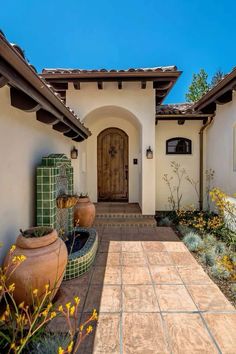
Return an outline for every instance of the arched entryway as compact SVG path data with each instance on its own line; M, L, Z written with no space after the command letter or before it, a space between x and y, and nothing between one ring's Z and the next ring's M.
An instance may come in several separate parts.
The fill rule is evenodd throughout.
M98 201L119 201L128 202L128 185L129 175L128 152L128 135L123 130L116 128L107 128L98 135L97 142L97 165L98 187Z

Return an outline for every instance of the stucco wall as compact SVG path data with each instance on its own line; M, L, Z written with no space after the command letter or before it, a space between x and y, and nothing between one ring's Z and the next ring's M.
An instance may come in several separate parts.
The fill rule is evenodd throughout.
M35 117L35 113L27 113L10 106L10 96L8 87L0 88L0 164L1 168L0 179L0 194L1 198L0 209L0 242L3 242L4 247L1 251L0 261L6 249L9 245L15 241L16 237L19 233L19 228L27 228L35 224L35 167L41 163L41 158L51 153L65 153L69 158L71 148L75 145L72 141L52 129L51 127L37 121ZM76 188L78 188L78 160L73 160L73 166L76 172L75 179Z
M232 101L223 105L217 105L216 115L215 116L212 125L207 129L206 134L207 146L206 163L207 169L212 168L215 172L214 185L220 188L230 195L236 192L236 93L234 92Z
M137 201L138 191L140 194L139 201L142 208L143 214L155 214L155 156L153 160L146 160L146 150L150 145L154 151L155 155L155 102L154 91L150 82L145 90L141 89L140 81L136 83L123 83L123 88L119 90L116 83L104 83L102 90L98 90L96 83L87 83L81 84L81 90L75 90L71 83L67 92L67 104L72 107L82 120L92 129L94 136L85 143L81 145L81 150L84 145L81 155L86 161L87 167L86 171L81 179L82 186L91 194L93 201L97 201L96 182L96 175L92 176L90 175L96 173L96 144L95 142L98 132L110 126L117 127L129 132L133 131L133 138L130 134L131 141L137 134L137 125L139 128L139 144L134 143L134 147L133 155L137 154L139 145L140 157L131 155L130 158L134 157L138 157L140 162L140 177L135 175L136 168L130 164L130 171L134 171L130 176L134 176L133 180L130 178L130 201ZM103 121L99 111L110 109L110 113L105 115ZM96 119L101 119L99 124ZM98 112L98 117L94 113Z
M170 194L167 186L163 179L164 174L168 174L169 177L174 176L170 167L170 163L174 161L180 164L186 171L188 175L196 181L199 181L199 131L202 124L200 121L186 121L184 125L180 125L176 122L159 121L156 127L156 210L169 210L170 208L168 201L168 197ZM184 137L192 140L192 155L166 155L166 140L175 137ZM190 183L189 184L184 177L181 189L183 194L181 206L187 206L191 204L198 206L198 198L196 193ZM173 180L173 185L176 185L176 179Z

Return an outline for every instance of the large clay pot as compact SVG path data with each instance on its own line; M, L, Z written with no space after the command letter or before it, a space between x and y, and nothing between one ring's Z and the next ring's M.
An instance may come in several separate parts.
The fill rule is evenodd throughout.
M50 296L51 300L54 297L62 281L67 263L68 255L65 243L59 238L56 230L52 230L52 232L42 237L25 237L21 235L17 237L15 251L11 254L9 252L4 261L4 265L10 264L11 268L11 260L14 256L21 255L25 256L26 260L21 263L13 273L8 282L10 284L15 283L14 298L18 304L23 301L28 304L32 304L32 292L34 289L38 289L38 296L41 297L45 292L45 285L49 283L49 288L52 292Z
M84 198L79 198L77 204L75 205L74 212L74 221L75 225L78 224L79 224L80 227L91 227L93 224L95 217L95 207L88 197L82 197Z

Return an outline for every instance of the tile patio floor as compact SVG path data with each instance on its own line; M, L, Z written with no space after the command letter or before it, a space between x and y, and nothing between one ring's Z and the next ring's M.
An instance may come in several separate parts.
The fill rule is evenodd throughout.
M63 283L59 293L58 303L65 303L77 295L81 298L81 320L85 320L94 307L99 311L99 320L93 334L85 340L79 352L85 354L142 354L171 353L175 354L202 353L219 353L236 354L236 311L221 292L191 255L187 249L170 228L118 227L107 227L98 229L100 242L97 256L93 268L86 274L80 278ZM64 326L58 319L53 326L52 330L63 331Z

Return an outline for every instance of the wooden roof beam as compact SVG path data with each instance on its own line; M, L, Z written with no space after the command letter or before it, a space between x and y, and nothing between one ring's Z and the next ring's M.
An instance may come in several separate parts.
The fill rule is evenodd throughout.
M103 82L101 81L97 81L97 86L99 90L102 90L103 88Z
M118 80L118 89L121 90L122 88L122 81Z
M142 89L146 89L146 81L141 81L141 87Z
M36 119L41 122L47 124L55 124L59 121L58 120L54 115L47 111L43 109L41 109L36 112Z
M80 81L76 81L74 82L73 83L74 89L76 90L80 90L81 88Z
M220 105L227 103L232 101L232 90L230 90L226 92L222 95L217 98L215 102Z
M11 105L16 108L27 112L34 112L38 111L41 107L39 103L33 99L28 95L22 91L14 87L11 87L10 90Z
M4 76L0 74L0 88L4 87L8 82L8 79L4 77Z

